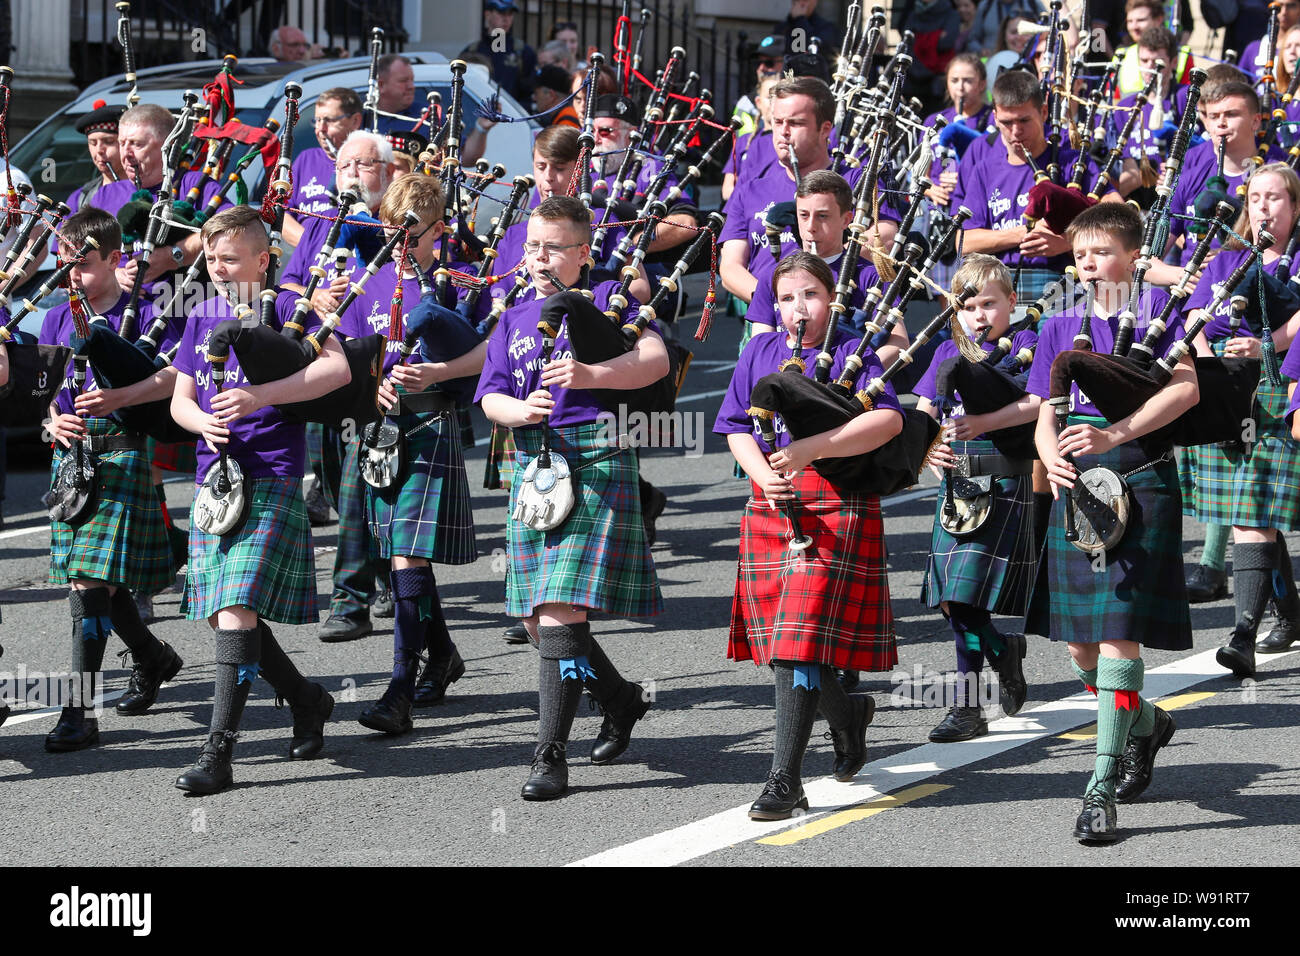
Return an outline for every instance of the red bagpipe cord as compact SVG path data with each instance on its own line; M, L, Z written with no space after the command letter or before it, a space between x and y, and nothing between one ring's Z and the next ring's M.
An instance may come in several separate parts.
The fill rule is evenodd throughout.
M4 103L0 107L0 154L5 162L7 208L4 220L4 228L1 232L7 232L21 223L20 205L21 201L14 185L8 147L7 122L12 91L7 85L4 89Z
M397 274L396 288L390 311L389 340L401 342L404 338L403 321L403 296L404 270L407 263L407 253L409 238L409 233L405 233L403 237L400 256L396 258L394 264ZM417 263L414 268L420 268Z

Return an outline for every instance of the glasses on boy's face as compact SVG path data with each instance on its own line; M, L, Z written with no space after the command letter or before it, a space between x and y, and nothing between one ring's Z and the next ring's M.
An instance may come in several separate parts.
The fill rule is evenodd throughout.
M524 251L530 255L537 255L544 252L547 258L553 258L569 250L583 246L581 242L563 245L551 243L542 243L534 241L526 241L523 245Z

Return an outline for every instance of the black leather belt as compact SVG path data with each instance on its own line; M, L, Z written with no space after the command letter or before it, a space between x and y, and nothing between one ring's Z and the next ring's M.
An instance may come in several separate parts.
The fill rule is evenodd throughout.
M960 477L976 477L985 475L1004 476L1029 475L1033 470L1033 461L1029 459L1016 459L998 454L985 454L981 455L958 456L957 464L953 470Z
M398 395L397 400L388 412L388 416L399 416L405 414L446 414L452 412L456 407L453 399L444 392L434 391L425 391L416 393Z
M90 435L83 440L86 452L97 454L125 451L141 451L147 449L147 437L140 434L119 434L115 435Z

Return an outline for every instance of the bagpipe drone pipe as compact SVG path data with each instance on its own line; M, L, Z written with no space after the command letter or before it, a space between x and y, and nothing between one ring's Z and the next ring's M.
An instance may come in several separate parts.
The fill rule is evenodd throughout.
M1008 332L981 361L971 361L959 354L946 360L940 365L936 375L937 405L945 411L953 406L955 395L959 394L966 415L989 414L1025 397L1028 371L1033 359L1034 347L1025 347L1012 355L1012 340ZM1035 422L988 431L985 435L1004 456L1021 460L1038 458L1034 442Z
M1049 400L1058 405L1058 416L1068 401L1072 382L1086 395L1109 422L1125 419L1169 383L1179 361L1193 352L1194 342L1210 317L1229 299L1255 266L1255 259L1274 243L1273 237L1261 229L1254 246L1228 279L1216 288L1213 299L1163 357L1154 360L1154 351L1176 304L1186 299L1186 285L1201 263L1190 262L1159 315L1153 318L1142 342L1134 345L1126 354L1104 353L1073 349L1059 353L1052 365ZM1198 403L1170 423L1138 439L1144 450L1159 455L1172 444L1186 447L1239 440L1245 423L1251 416L1261 368L1260 360L1234 357L1196 356L1194 362L1200 396ZM1221 227L1221 219L1212 228Z

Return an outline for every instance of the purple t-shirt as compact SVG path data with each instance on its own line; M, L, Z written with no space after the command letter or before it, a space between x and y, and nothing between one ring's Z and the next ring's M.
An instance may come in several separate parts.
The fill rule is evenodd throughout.
M724 208L727 219L718 240L719 246L731 239L744 239L748 245L747 263L751 263L761 255L770 255L769 244L764 224L764 216L777 203L794 202L796 184L786 168L778 163L764 175L754 180L738 181L735 189ZM780 237L782 257L800 249L791 227L784 227Z
M948 338L938 346L926 369L912 391L917 396L935 402L937 398L937 375L944 362L960 354L955 342ZM1032 329L1023 329L1012 336L1012 345L1010 354L1014 355L1024 348L1034 347L1038 341L1038 335ZM966 415L959 392L954 391L955 406L952 413L953 417ZM997 344L991 341L981 345L986 353L992 352Z
M331 227L331 220L304 216L299 219L303 229L301 237L283 268L280 277L280 282L306 286L310 278L310 269L315 263L318 254L323 246ZM338 207L329 206L320 213L332 217L338 216Z
M69 304L64 303L48 311L44 318L38 340L40 344L55 345L69 345L74 335L73 321ZM70 360L63 387L54 399L61 414L75 414L73 387L73 364ZM173 317L169 321L160 346L160 352L166 352L179 341L184 328L184 317ZM115 332L120 332L123 312L129 298L128 294L122 293L115 304L102 314ZM153 305L142 297L138 305L137 336L146 332L153 319ZM96 382L93 368L87 364L86 381L80 391L88 392L100 387Z
M537 327L545 300L533 298L506 310L489 340L487 354L474 400L477 404L487 394L503 394L522 400L541 387L542 369L542 339ZM548 421L554 427L594 423L606 408L593 392L583 389L551 388L555 403ZM552 362L573 355L566 322L561 325L551 357ZM599 283L593 290L595 306L603 312L611 295L619 286L618 282ZM625 321L636 317L639 303L629 295L629 307L622 312ZM658 334L658 325L652 321L649 328Z
M723 171L736 175L738 181L749 181L767 174L778 162L772 131L766 128L762 128L739 138Z
M1184 244L1178 264L1187 265L1198 242L1188 231L1189 221L1179 216L1195 216L1195 204L1206 183L1217 171L1217 146L1213 139L1208 139L1187 151L1177 184L1172 194L1170 207L1173 214L1169 222L1169 236L1171 240L1179 236L1184 236ZM1229 197L1235 197L1237 187L1243 184L1255 167L1249 162L1247 168L1239 175L1225 174ZM1275 146L1270 150L1269 161L1283 158L1284 154ZM1211 249L1220 249L1221 243L1217 237L1211 245Z
M290 200L290 210L303 209L309 212L324 214L334 214L336 207L329 191L335 176L335 165L321 147L314 147L300 153L293 163L294 190Z
M229 424L230 440L225 447L229 456L238 462L246 477L271 477L302 478L305 464L305 424L288 421L275 406L268 406ZM236 316L225 298L218 296L201 302L190 315L173 365L178 371L195 379L198 406L208 413L216 393L211 364L206 357L210 336L217 325ZM218 457L201 438L196 443L197 470L196 482L201 483ZM224 369L225 388L233 388L249 384L233 349ZM275 302L277 328L293 315L296 294L282 291ZM308 333L320 325L314 313L309 313L305 325Z
M115 215L131 198L135 190L134 184L128 180L121 180L101 187L91 205ZM181 200L187 199L189 190L202 179L202 171L190 171L182 177L180 187L177 192L177 198ZM196 209L202 210L214 194L220 190L221 182L210 181L202 188ZM159 185L148 189L156 201ZM228 199L223 202L223 206L230 204ZM181 236L191 235L187 232Z
M964 117L960 120L960 124L984 133L993 122L992 105L984 105L974 116ZM929 179L937 185L943 172L957 168L951 157L936 156L930 168ZM932 128L938 118L942 117L948 126L956 121L956 106L951 106L927 117L924 121L924 127ZM985 137L981 136L968 144L967 151ZM950 208L957 208L950 204Z
M785 334L760 334L750 339L743 350L714 424L713 431L718 434L751 434L765 455L775 450L764 441L758 428L747 413L754 384L767 374L779 371L780 365L791 356L792 348ZM837 331L830 377L835 380L842 370L848 355L855 351L860 340L847 332ZM877 356L868 347L863 357L863 366L853 388L859 389L883 371ZM891 409L903 414L891 385L886 384L884 392L876 400L876 409ZM803 347L801 354L806 363L805 376L812 377L815 373L816 356L821 352L821 343ZM781 416L775 415L773 425L776 436L776 448L786 447L793 441Z
M363 293L341 316L338 332L343 338L358 338L377 333L388 335L391 327L391 306L395 298L397 286L397 274L395 266L390 263L369 280ZM401 280L402 290L403 328L412 309L420 303L422 294L419 282L414 278L408 277ZM381 372L386 375L396 366L400 357L400 341L388 340ZM476 322L490 311L490 299L482 298L471 321ZM460 271L469 271L471 267L453 261L448 268ZM352 273L353 281L359 280L364 270L357 266ZM414 362L423 359L424 345L421 341ZM427 273L431 278L438 267L436 260ZM467 290L457 289L458 299L467 295Z
M1247 250L1225 250L1220 251L1205 268L1195 290L1189 296L1184 307L1184 320L1194 311L1208 308L1215 294L1236 268L1249 255ZM1230 326L1231 304L1229 296L1215 311L1203 330L1208 342L1234 337L1260 338L1260 330L1250 326L1250 312L1257 312L1256 308L1248 308L1237 331L1233 332ZM1268 274L1275 275L1281 259L1275 258L1263 266ZM1290 316L1270 316L1274 328L1287 320ZM1257 306L1257 300L1251 306Z
M1256 79L1261 75L1265 66L1265 62L1259 58L1262 45L1262 38L1247 45L1240 58L1238 66L1249 78Z
M1029 192L1034 183L1034 174L1028 164L1014 165L1009 164L1006 148L999 137L994 149L982 152L986 159L967 168L970 151L962 164L968 175L962 201L973 213L966 222L963 229L1011 229L1022 225ZM1072 262L1068 252L1052 257L1022 255L1018 249L1009 249L998 255L1010 267L1045 268L1059 271ZM1063 145L1058 152L1063 182L1070 181L1080 154L1074 150ZM1046 169L1052 152L1050 146L1034 159L1039 169ZM1089 168L1087 183L1095 182L1096 172L1092 162L1085 158Z
M781 328L780 312L772 291L771 278L776 266L769 255L756 260L753 273L759 281L745 318L755 324L777 329ZM861 258L857 262L855 289L850 296L849 309L844 312L842 321L847 322L852 316L852 310L862 305L865 298L865 291L879 281L878 273L869 259ZM838 283L842 254L829 264L832 272ZM854 332L860 336L862 330L855 327Z
M994 132L975 139L968 145L957 166L958 178L951 197L949 208L955 211L963 205L966 192L974 171L982 163L980 157L991 151L999 151L1005 158L1005 147L998 133Z
M1068 310L1050 317L1041 324L1037 347L1026 387L1027 391L1046 400L1050 395L1051 367L1058 353L1073 349L1073 341L1080 328L1083 306L1082 301ZM1158 315L1170 295L1163 289L1145 284L1137 310L1133 342L1140 342L1154 317ZM1102 319L1094 315L1091 324L1092 352L1111 353L1119 324L1116 317ZM1183 317L1175 311L1170 317L1168 326L1157 342L1154 354L1159 359L1183 334ZM1072 384L1070 410L1079 414L1101 416L1088 397Z
M1128 140L1122 156L1137 160L1146 157L1159 167L1167 153L1172 134L1166 134L1166 138L1157 140L1154 136L1161 130L1149 128L1154 105L1149 103L1142 107L1141 114ZM1137 104L1138 94L1133 94L1122 99L1119 104L1120 108L1111 114L1107 140L1112 144L1117 140L1128 120L1130 111L1123 108L1132 108ZM1185 108L1188 92L1187 86L1180 86L1175 90L1173 98L1165 97L1162 104L1165 123L1177 124Z

